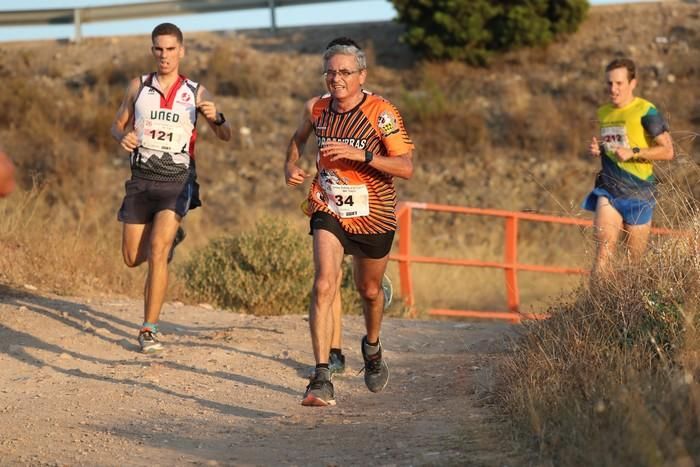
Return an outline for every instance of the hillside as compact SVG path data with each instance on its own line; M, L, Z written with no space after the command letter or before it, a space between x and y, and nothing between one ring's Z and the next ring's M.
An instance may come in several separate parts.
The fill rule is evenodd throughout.
M230 146L217 143L203 126L197 151L204 206L185 221L191 234L182 249L187 253L220 233L241 231L265 215L291 220L304 230L304 221L297 208L305 190L290 190L283 184L281 167L286 145L300 118L303 101L322 90L319 51L330 38L344 33L357 39L370 55L369 88L394 101L402 112L417 146L415 178L398 182L400 199L588 217L577 208L599 167L584 151L595 130L594 110L605 99L602 68L614 56L626 55L636 60L640 69L639 94L656 103L671 123L679 158L670 164L660 164L664 187L681 194L698 188L694 129L700 121L700 110L696 104L700 65L699 6L681 3L594 7L578 34L547 48L514 52L493 61L489 68L472 68L456 63L421 63L397 40L402 28L390 23L283 30L274 38L264 31L244 33L223 32L188 35L184 72L210 88L238 132ZM108 130L129 78L151 69L147 36L86 40L80 43L52 42L6 44L0 51L0 75L9 91L0 97L3 108L14 110L0 117L0 140L17 163L23 189L41 186L34 198L16 195L13 201L0 201L6 220L0 227L0 238L5 239L0 279L17 284L30 283L55 291L101 290L132 293L141 276L123 270L118 252L118 225L114 220L128 172L127 157L111 139ZM500 256L501 241L497 223L426 213L418 225L416 251ZM553 232L540 226L521 227L522 252L534 260L586 265L588 233ZM673 203L662 200L657 223L670 226L676 222ZM499 302L498 292L475 292L476 301ZM50 229L58 229L50 249L40 240ZM547 251L540 249L540 237L555 235ZM85 277L78 285L70 278Z

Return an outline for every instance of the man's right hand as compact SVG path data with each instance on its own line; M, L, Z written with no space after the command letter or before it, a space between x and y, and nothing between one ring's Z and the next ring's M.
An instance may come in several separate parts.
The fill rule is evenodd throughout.
M596 137L593 137L589 147L589 152L593 157L597 157L601 156L600 145Z
M294 164L286 164L285 167L285 174L286 184L290 186L296 186L304 182L304 179L310 176L309 174L299 167Z
M122 138L120 142L120 146L127 151L131 153L138 145L138 139L134 131L130 131L125 133Z

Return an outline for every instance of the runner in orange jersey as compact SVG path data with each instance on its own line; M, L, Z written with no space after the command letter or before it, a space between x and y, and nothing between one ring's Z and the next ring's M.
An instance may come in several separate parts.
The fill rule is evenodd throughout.
M319 151L316 158L317 173L312 182L308 200L311 215L310 228L313 239L315 273L310 310L310 326L316 369L302 399L302 405L313 406L335 405L335 396L328 365L332 324L332 306L341 272L343 254L352 255L355 281L363 304L366 332L361 345L364 362L365 382L370 392L382 391L388 382L389 372L379 339L384 301L381 284L396 228L396 193L392 177L410 178L413 173L412 152L414 147L405 129L399 111L386 100L363 90L367 74L365 54L352 40L327 47L323 55L324 77L329 94L306 102L303 118L288 147L284 175L289 186L300 185L310 175L297 165L305 143L312 132L316 135Z

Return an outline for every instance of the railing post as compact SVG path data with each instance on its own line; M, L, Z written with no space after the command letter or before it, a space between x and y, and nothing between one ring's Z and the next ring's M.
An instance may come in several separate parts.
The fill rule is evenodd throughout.
M518 220L515 216L514 216L506 217L505 224L505 237L504 262L511 267L505 267L505 273L506 291L509 310L513 312L519 312L519 306L520 300L517 279L517 271L516 267L517 261Z
M74 25L74 42L78 43L81 42L82 36L82 26L81 9L77 8L74 11L73 19Z
M271 32L274 36L275 35L277 31L276 17L275 4L275 0L269 0L269 4L271 20Z
M398 264L399 270L401 295L406 305L412 309L415 303L414 300L413 286L410 268L411 265L409 260L411 241L411 227L412 209L409 205L401 204L397 213L397 218L399 229L399 238L398 242L400 259Z

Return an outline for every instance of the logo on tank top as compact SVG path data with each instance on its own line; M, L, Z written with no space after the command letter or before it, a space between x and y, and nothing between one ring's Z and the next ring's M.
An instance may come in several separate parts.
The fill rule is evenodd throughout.
M189 105L192 97L189 93L185 92L183 92L180 96L178 101L177 102L178 104L185 105Z
M150 110L150 118L153 120L158 120L176 123L180 120L180 115L174 112L166 110Z

